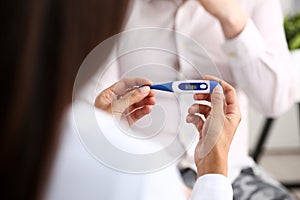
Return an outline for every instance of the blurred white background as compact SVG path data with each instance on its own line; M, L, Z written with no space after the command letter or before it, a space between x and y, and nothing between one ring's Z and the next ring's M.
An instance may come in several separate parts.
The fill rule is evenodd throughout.
M282 116L277 119L274 123L272 127L271 131L265 145L266 150L281 150L286 151L286 150L290 151L291 150L300 149L300 118L298 108L297 106L293 106L289 111ZM250 108L250 150L254 150L253 149L257 141L258 135L260 134L262 127L264 123L265 117L259 114L254 110ZM300 11L300 0L281 0L281 3L284 15L292 15ZM300 51L299 49L297 55L293 55L294 59L294 65L298 65L298 69L300 68ZM300 71L298 70L297 73L300 73ZM300 74L297 75L300 77ZM300 85L299 90L300 92Z

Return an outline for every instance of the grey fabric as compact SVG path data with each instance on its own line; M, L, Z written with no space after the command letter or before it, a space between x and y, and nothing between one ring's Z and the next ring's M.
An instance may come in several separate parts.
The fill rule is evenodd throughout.
M237 178L232 184L233 188L233 192L234 200L295 200L295 198L289 193L287 189L283 187L280 183L276 181L266 174L263 170L256 166L255 167L243 169L240 174Z
M179 171L181 175L182 180L187 187L191 189L192 189L196 181L197 175L197 174L193 169L189 168L182 168L184 169L179 169Z

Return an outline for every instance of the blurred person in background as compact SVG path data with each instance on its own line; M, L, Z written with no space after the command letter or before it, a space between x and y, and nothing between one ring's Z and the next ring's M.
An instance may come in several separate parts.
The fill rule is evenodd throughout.
M53 194L48 182L52 169L52 162L64 153L57 150L58 144L65 145L58 140L66 138L60 136L61 131L64 127L64 116L71 101L73 83L78 69L84 58L93 47L108 37L118 32L126 9L126 1L68 1L32 1L25 2L8 1L1 12L5 21L5 31L1 32L2 47L2 88L1 113L4 117L1 121L1 166L0 170L2 183L1 196L5 199L130 199L134 196L137 200L142 194L134 187L135 194L123 193L109 181L113 179L117 184L121 180L118 173L105 175L106 171L99 174L92 174L97 171L101 171L104 167L90 157L78 141L80 150L71 152L75 157L75 163L65 172L70 182L76 182L78 187L74 188L68 184L63 187L60 194ZM223 193L225 188L226 198L232 197L231 186L227 179L222 176L227 176L227 154L236 128L240 120L240 114L236 95L234 89L226 83L219 80L225 91L225 100L221 86L211 96L212 105L217 109L208 113L200 110L196 112L209 116L210 114L222 121L226 121L221 137L214 149L206 158L196 159L199 169L198 176L202 177L206 174L214 173L222 175L221 179L225 182L219 182L219 187L208 188L208 196L210 191L219 195L219 199L225 199ZM82 174L90 181L94 178L99 178L96 182L103 185L89 184L79 178ZM140 99L135 99L135 103L146 97L151 98L150 90L146 86ZM205 190L205 189L197 191L195 198L200 197ZM201 186L205 187L210 179L208 175ZM225 102L231 107L223 111ZM86 176L86 171L92 170L91 176ZM203 123L199 122L198 127L201 132ZM60 160L63 165L71 160ZM83 153L84 158L82 161L78 152ZM120 193L124 196L117 197L115 193ZM77 164L87 168L76 168ZM80 165L88 159L87 165ZM137 94L143 89L136 89ZM92 193L99 196L88 196ZM141 115L146 114L150 111L148 110ZM108 187L100 188L106 184ZM217 161L220 165L214 165ZM74 192L76 196L72 196Z
M235 87L237 91L243 117L232 144L229 155L229 177L233 184L235 197L237 199L257 198L262 199L270 199L274 198L285 199L292 199L286 190L277 182L267 177L248 155L249 148L248 135L248 104L266 116L272 117L281 115L293 105L296 85L293 76L292 68L283 28L283 19L279 0L175 0L134 0L123 30L141 29L149 27L166 28L186 35L204 47L208 54L216 65L223 79ZM118 63L118 71L114 76L123 76L132 70L133 65L127 65L131 62L135 64L137 55L139 55L139 61L143 59L151 63L163 63L186 75L190 79L201 79L193 69L186 68L178 58L171 58L152 51L151 57L148 51L144 56L140 51L123 56ZM190 54L195 54L194 58L199 58L195 49L178 42L178 53L190 51ZM161 75L163 71L157 75L162 77L161 82L172 81L179 79L173 74L168 73ZM172 123L179 123L179 116L173 113L179 112L173 109L170 113ZM166 133L177 134L175 128L171 123ZM165 108L172 104L172 98L168 101L164 98ZM159 41L161 35L154 35L151 41ZM188 156L193 157L195 148L190 148ZM165 190L158 194L170 192ZM246 180L252 179L251 184Z

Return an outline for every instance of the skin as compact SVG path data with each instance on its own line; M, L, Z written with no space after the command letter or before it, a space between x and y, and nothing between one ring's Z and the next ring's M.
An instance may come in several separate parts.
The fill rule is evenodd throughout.
M237 36L244 28L246 24L247 20L247 16L245 12L244 12L236 0L198 0L205 10L213 16L217 18L219 21L223 30L224 35L227 39L231 39Z
M196 104L192 105L189 110L189 114L186 119L188 123L193 123L198 130L200 135L198 145L196 146L195 153L194 157L197 168L197 176L199 177L206 174L221 174L227 177L228 165L228 154L233 137L239 124L241 119L241 115L237 97L235 89L225 81L216 78L211 76L207 76L203 79L210 80L215 80L219 82L222 87L220 92L215 88L211 94L195 94L194 97L195 100L205 100L211 102L212 108L198 104L197 108L195 110ZM208 123L213 126L217 122L221 122L222 124L220 131L220 136L215 145L209 153L204 157L200 157L200 153L199 153L202 142L206 135L209 135L209 129L203 128L210 125ZM206 120L204 121L196 114L201 114L205 116ZM224 93L222 90L223 87Z
M208 173L222 174L227 176L228 170L228 154L231 142L235 132L241 119L241 116L236 93L234 88L226 82L211 76L206 76L205 79L209 79L219 81L224 90L224 94L216 94L214 90L212 95L207 95L197 94L194 96L195 100L206 100L211 102L216 101L223 95L225 99L224 105L225 109L223 110L219 109L220 115L214 116L214 120L221 120L224 122L220 137L216 144L207 156L202 159L199 154L202 137L208 133L203 133L202 129L205 123L211 123L213 120L207 120L205 122L199 117L195 113L203 114L206 119L211 118L211 107L200 105L197 106L193 105L189 110L189 115L187 118L187 123L194 123L200 134L199 142L195 151L195 160L198 172L198 177ZM198 0L205 10L213 16L218 19L222 28L225 37L228 39L234 38L240 34L244 28L247 22L247 16L236 0ZM196 106L198 109L194 110ZM214 104L217 105L218 101Z
M114 84L103 91L99 94L95 101L95 106L100 109L114 115L130 126L143 117L151 112L151 108L156 102L153 90L150 90L150 86L146 86L139 88L133 89L134 86L146 85L150 85L152 83L147 80L139 78L127 78L119 81Z
M187 122L195 124L200 134L199 141L195 151L195 160L198 172L198 177L206 174L213 173L227 175L228 167L228 154L231 142L235 132L241 119L241 116L235 89L227 83L214 77L207 76L205 79L218 80L224 89L224 94L225 102L223 102L225 109L219 109L220 115L213 120L222 120L224 123L221 133L221 135L216 144L207 156L203 158L198 155L202 137L204 134L202 129L205 123L202 119L195 115L197 113L202 114L208 119L211 115L211 108L204 106L198 106L200 109L195 111L195 108L190 108ZM128 94L122 94L118 88L119 87L123 89L130 88L136 85L150 85L151 83L144 79L125 79L116 83L105 90L98 96L95 102L95 106L107 112L114 114L119 114L121 119L127 121L130 126L138 120L151 112L151 106L155 104L154 92L147 86L143 88L133 90ZM236 0L198 0L205 10L213 16L218 19L221 25L224 35L227 39L231 39L237 36L244 28L247 22L247 16ZM194 96L195 100L205 100L213 102L216 99L220 99L220 94L214 91L212 96L197 94ZM119 99L113 97L115 96L123 96Z
M226 82L211 76L207 76L203 79L210 80L215 80L220 83L219 90L215 88L211 94L194 94L194 100L205 100L211 102L211 107L198 104L192 105L188 111L189 114L186 119L187 123L193 123L199 131L199 141L195 151L194 157L197 168L197 176L199 177L206 174L221 174L227 177L228 165L228 154L233 137L241 119L241 115L238 103L236 92L234 88ZM95 106L100 109L112 114L119 114L121 119L128 122L129 126L130 126L143 117L151 112L151 106L155 104L154 92L147 86L127 91L137 85L150 85L150 81L143 79L135 78L133 79L123 79L114 84L99 94L95 101ZM206 135L209 135L209 129L203 128L210 125L214 127L214 124L221 122L220 135L216 143L210 152L204 157L200 157L200 147ZM201 114L207 119L204 122L198 115Z

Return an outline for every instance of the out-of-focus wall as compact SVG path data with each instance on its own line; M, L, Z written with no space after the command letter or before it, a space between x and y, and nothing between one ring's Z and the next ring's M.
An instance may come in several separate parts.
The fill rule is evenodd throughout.
M295 106L286 113L278 119L276 121L273 126L268 139L266 143L266 148L269 149L277 149L275 150L282 149L287 150L291 149L300 148L300 117L298 111L298 107ZM259 134L261 130L264 123L265 118L257 112L250 108L250 150L253 150L254 146L256 143ZM300 0L281 0L281 3L284 15L292 15L299 11L300 11Z
M294 107L274 122L268 139L266 143L266 149L272 149L279 150L277 149L288 150L293 149L300 148L299 138L300 134L298 111L296 106L292 106ZM259 114L254 110L250 108L250 150L254 150L253 149L257 141L258 136L261 131L265 118L260 114Z
M282 10L284 14L285 15L292 14L292 15L296 13L298 10L299 12L300 6L300 0L280 0L281 2Z

